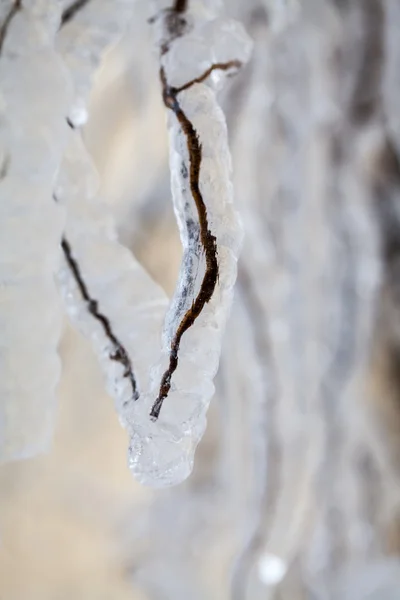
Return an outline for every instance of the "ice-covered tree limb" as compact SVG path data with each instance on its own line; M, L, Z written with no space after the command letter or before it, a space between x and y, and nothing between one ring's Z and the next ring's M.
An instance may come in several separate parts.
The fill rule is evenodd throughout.
M175 483L190 474L194 450L205 427L205 413L214 389L212 383L218 364L222 331L232 295L241 230L233 205L225 120L214 96L223 75L236 70L249 56L250 44L242 29L232 22L220 20L196 3L192 12L185 1L159 13L156 19L166 37L159 40L161 51L161 77L164 101L170 112L171 162L174 200L184 247L184 256L177 291L166 318L161 359L157 359L157 344L166 303L165 296L117 240L112 221L98 200L96 175L80 137L79 127L87 120L86 101L93 77L104 50L120 36L133 5L126 0L120 2L80 0L73 2L11 2L2 15L0 34L3 70L12 56L22 30L34 50L27 61L23 45L16 51L21 57L21 73L31 71L18 95L24 100L9 109L7 78L4 93L9 128L6 132L2 173L14 199L12 210L6 202L2 203L5 231L14 233L16 181L11 178L15 171L19 177L25 171L36 174L29 193L35 198L35 186L56 201L45 206L54 223L43 220L44 233L34 236L42 255L38 256L29 244L23 245L18 235L3 239L3 278L9 278L7 258L14 264L20 253L33 300L41 287L31 280L46 268L48 320L56 306L51 280L57 261L57 239L61 237L63 205L68 215L61 248L65 260L58 276L69 312L82 330L91 337L105 367L110 392L114 395L122 423L129 429L132 439L130 457L132 470L144 482L159 485ZM64 92L69 87L64 68L51 46L57 29L56 46L72 76L75 98L71 108L67 95L57 100L51 112L39 98L51 85ZM20 353L14 340L9 346L16 351L15 357L2 359L6 385L12 385L20 364ZM17 291L8 283L2 304L10 303L14 312L24 305L20 280ZM53 346L52 361L59 331L51 319L52 332L43 337ZM67 136L67 122L70 128L69 140L56 186L54 182ZM32 360L32 380L43 384L41 372ZM35 55L41 56L49 49L48 65L34 64ZM47 125L55 148L46 140L41 148L41 134ZM31 16L33 33L38 28L36 38L23 29L26 18ZM47 322L35 316L33 325L43 333ZM57 377L48 376L46 383L53 391ZM44 217L44 208L37 202L30 205ZM4 338L8 343L12 330L4 325ZM31 273L25 263L28 253L33 265ZM25 132L26 144L21 143L19 126ZM41 296L37 300L43 310L47 300ZM16 150L12 147L13 135L19 140ZM35 335L29 335L29 342L36 345ZM24 99L33 98L28 110ZM37 133L31 131L34 122L38 126ZM20 332L30 330L27 322ZM34 73L43 86L32 79ZM32 228L37 226L33 212ZM31 153L36 134L38 140Z
M231 298L242 231L232 204L232 185L230 181L230 162L225 121L215 99L214 89L223 74L237 69L249 56L250 44L243 30L236 24L198 16L187 11L187 6L178 6L161 12L155 19L157 27L161 26L161 78L164 102L173 114L170 118L171 162L173 196L184 248L184 256L177 291L166 318L161 359L158 363L154 348L154 332L160 332L160 308L165 308L165 298L128 253L116 242L114 234L105 234L105 227L94 228L91 234L84 213L93 204L95 191L85 180L90 169L86 166L79 172L86 151L75 142L67 154L56 197L64 196L68 211L67 233L63 245L67 266L62 275L65 296L73 298L71 311L83 324L85 320L101 329L97 341L108 372L119 371L111 378L114 394L121 417L131 434L130 465L138 480L154 485L171 485L187 477L192 468L194 450L205 428L205 413L214 390L212 383L218 364L222 332ZM194 48L203 52L202 61ZM102 252L108 260L101 261ZM110 288L110 281L118 284Z
M64 211L52 201L52 189L67 137L65 118L70 104L70 84L62 62L54 50L54 36L59 22L61 6L59 2L39 0L15 0L1 4L0 16L0 273L0 456L2 460L25 458L45 450L50 442L55 401L54 396L60 373L60 362L56 352L61 330L62 317L53 277L59 258L58 248L64 221Z
M31 455L44 448L49 438L54 407L54 393L60 370L56 349L61 326L60 307L52 279L58 263L64 211L61 205L53 202L53 188L68 134L67 120L71 126L81 125L86 119L85 104L95 70L105 49L122 34L132 7L132 2L100 2L72 2L16 1L1 4L0 23L0 45L2 109L5 124L2 133L1 229L1 255L3 291L1 301L2 327L1 367L4 371L2 397L3 416L1 420L2 457L6 459ZM76 100L71 106L71 87L68 71L53 47L57 30L57 46L72 75ZM62 248L64 252L68 242L64 241ZM29 309L25 306L29 297Z
M148 367L155 359L158 350L160 329L167 304L166 296L155 284L126 248L122 247L118 242L112 217L97 195L97 176L80 136L74 133L67 149L55 193L56 200L67 206L67 223L62 245L64 256L64 264L58 276L68 312L81 331L92 340L106 373L109 392L114 397L123 425L127 424L125 416L128 406L139 398L138 382L147 387Z
M162 12L155 19L161 53L160 75L164 102L170 113L169 121L171 152L171 165L173 197L184 249L184 255L178 288L167 317L164 335L163 356L158 372L162 379L149 395L152 426L164 429L165 440L171 452L174 445L182 453L169 477L184 478L192 468L193 452L203 432L207 407L213 393L212 379L218 366L222 331L229 306L236 273L237 252L240 244L241 231L232 205L230 176L230 162L225 123L221 111L215 101L215 92L205 83L214 75L220 76L248 59L250 45L242 29L232 23L225 24L220 30L218 20L193 16L185 3L179 4ZM145 446L141 440L134 453L133 468L141 470L148 459ZM134 441L140 440L134 429Z

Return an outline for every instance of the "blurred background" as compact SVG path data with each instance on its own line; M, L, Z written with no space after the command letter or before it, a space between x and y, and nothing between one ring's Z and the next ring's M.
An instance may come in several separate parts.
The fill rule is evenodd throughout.
M126 465L127 437L120 425L90 346L67 322L60 348L63 369L53 447L48 455L0 466L0 599L14 600L400 600L400 285L400 3L396 0L225 0L225 12L241 21L254 41L252 60L229 84L221 97L228 124L233 161L236 202L247 234L240 262L235 301L227 329L206 434L197 452L195 470L188 481L175 488L154 492L135 483ZM182 252L170 197L166 124L150 27L151 5L140 0L123 39L106 54L95 80L84 139L100 174L102 199L112 208L122 240L170 295L174 289Z

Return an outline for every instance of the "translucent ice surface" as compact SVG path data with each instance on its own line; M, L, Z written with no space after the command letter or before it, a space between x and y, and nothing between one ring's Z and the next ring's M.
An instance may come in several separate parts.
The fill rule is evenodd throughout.
M98 199L96 178L83 144L76 135L71 139L59 177L57 194L68 213L64 247L64 264L60 272L60 286L71 318L91 340L101 363L121 421L130 434L129 464L135 477L144 484L159 487L177 484L186 479L192 470L195 450L204 432L208 407L214 392L213 379L218 368L222 336L232 297L242 236L241 224L233 205L230 160L225 119L216 99L216 92L227 74L233 73L250 55L251 43L240 25L214 18L209 10L200 11L198 2L192 13L185 11L178 15L171 9L159 12L154 21L161 55L161 86L168 114L172 195L183 247L183 258L175 294L167 311L167 298L129 252L118 243L114 229L105 208ZM201 59L194 47L203 53Z
M1 12L0 87L0 315L0 460L9 460L29 457L47 449L51 439L55 402L55 390L61 369L56 350L61 331L62 313L53 278L59 258L59 243L64 223L64 211L52 200L52 185L61 160L67 134L65 118L70 102L70 84L62 62L54 50L54 35L60 16L58 2L32 1L11 4Z

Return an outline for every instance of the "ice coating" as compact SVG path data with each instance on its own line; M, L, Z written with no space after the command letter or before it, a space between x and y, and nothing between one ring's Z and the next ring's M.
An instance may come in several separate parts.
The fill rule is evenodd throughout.
M67 138L65 118L71 99L68 77L61 61L54 50L54 35L60 19L60 7L58 1L28 0L24 2L10 2L2 7L0 15L0 286L0 460L10 460L30 457L47 449L51 441L55 404L55 390L60 374L60 362L57 351L62 321L61 305L53 279L59 260L59 243L64 223L64 211L52 201L52 187Z
M90 339L106 376L107 388L114 401L121 423L131 434L129 464L137 479L144 484L160 487L181 481L189 475L192 469L195 446L192 427L184 428L185 416L194 407L188 394L172 392L169 399L174 418L170 423L165 421L153 422L150 418L151 407L161 375L148 367L156 362L160 352L160 335L168 302L165 295L126 249L118 243L112 217L97 195L97 177L80 137L73 132L65 155L55 193L58 202L67 207L67 220L63 244L66 259L59 271L58 280L67 311L72 321L84 335ZM133 388L124 364L112 358L117 352L115 340L128 356L135 387ZM205 424L200 422L197 416L198 437L203 433ZM202 374L193 364L193 371L198 378ZM83 281L84 295L80 288ZM90 308L96 306L95 314ZM74 265L79 273L73 272Z
M63 243L64 265L59 274L59 280L68 311L73 321L91 341L99 357L122 424L130 433L129 465L134 475L141 483L155 487L175 485L187 478L192 471L195 449L205 430L207 408L214 392L213 379L218 367L222 334L232 298L232 290L236 277L236 264L242 236L241 226L232 202L231 166L224 115L217 103L215 93L225 75L234 73L249 56L251 45L241 26L210 18L210 11L176 14L174 9L162 11L155 19L161 53L161 84L168 115L172 193L183 246L183 259L175 295L168 311L166 296L126 249L119 244L110 215L98 199L96 175L78 132L72 132L55 193L58 202L66 205L68 217ZM191 50L193 44L203 47L204 59L199 66L198 55ZM173 51L174 45L183 42L182 51Z
M177 428L150 424L141 429L138 425L133 429L129 450L129 465L136 479L143 484L158 488L179 484L187 478L192 472L195 452L199 437L204 433L206 424L204 420L202 431L195 437L191 431L184 432Z
M56 200L67 207L67 221L63 240L64 262L58 274L58 279L68 314L83 334L91 340L106 376L108 390L114 399L122 424L127 427L127 419L133 404L139 396L139 382L142 389L148 388L149 367L159 352L159 336L167 304L166 296L126 248L119 244L111 215L97 194L97 175L80 136L73 132L65 154L55 193Z
M161 52L161 79L164 102L169 111L170 161L172 194L183 247L183 259L177 288L165 321L162 354L150 392L144 399L146 412L133 420L130 464L133 472L142 482L151 485L171 485L181 482L192 471L194 451L204 432L206 411L214 391L212 380L218 368L222 335L231 302L242 235L241 226L232 202L231 166L225 119L216 99L215 91L226 74L233 72L250 57L251 43L240 24L211 18L210 12L198 10L202 3L197 3L195 12L190 14L186 6L183 11L171 9L163 11L155 18L156 34ZM144 432L140 425L149 407L153 425Z

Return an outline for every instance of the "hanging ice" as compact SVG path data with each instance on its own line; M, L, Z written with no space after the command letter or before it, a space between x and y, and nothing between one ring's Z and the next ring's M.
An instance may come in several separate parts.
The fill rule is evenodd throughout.
M60 368L56 352L61 323L53 277L58 264L60 239L64 259L58 277L70 317L92 341L107 375L107 382L121 420L131 435L129 462L135 476L144 483L157 486L176 484L186 478L192 470L194 450L205 428L205 414L214 391L212 380L218 367L222 334L232 296L237 257L241 242L241 228L233 206L226 124L215 94L226 75L236 71L248 58L251 44L240 25L217 18L199 2L189 9L186 2L176 2L173 8L160 11L154 20L161 57L161 83L164 102L169 112L171 178L174 203L184 249L182 265L176 292L163 324L168 299L127 250L118 243L112 220L97 197L97 178L78 131L87 118L86 102L92 76L104 49L119 37L132 8L130 0L111 1L73 2L61 14L61 2L28 1L11 3L1 14L0 45L1 107L4 117L1 153L1 319L2 416L0 421L3 458L20 457L37 452L44 443ZM57 29L57 48L69 68L76 98L71 105L68 76L63 63L52 48ZM68 215L63 234L63 205Z

